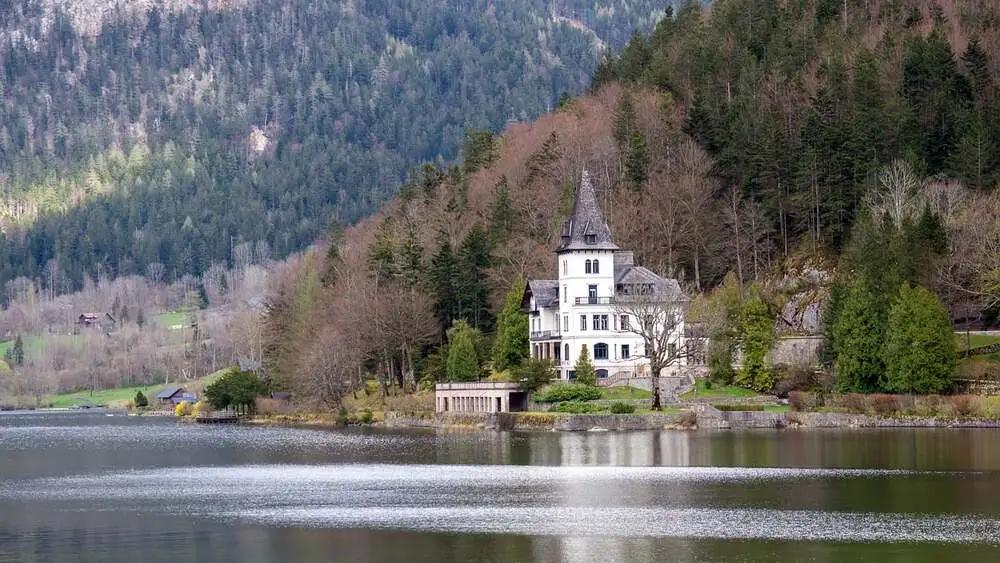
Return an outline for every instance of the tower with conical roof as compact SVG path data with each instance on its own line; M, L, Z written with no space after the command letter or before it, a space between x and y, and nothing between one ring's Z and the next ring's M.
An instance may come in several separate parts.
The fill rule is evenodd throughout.
M598 201L589 174L583 170L571 212L565 220L555 252L557 260L558 278L553 280L532 280L527 284L523 304L529 315L531 357L553 360L560 379L574 379L575 365L585 347L600 378L635 377L648 362L642 355L643 340L627 328L638 320L616 312L615 295L619 287L638 285L681 295L676 280L666 280L634 263L632 252L621 250L614 240Z

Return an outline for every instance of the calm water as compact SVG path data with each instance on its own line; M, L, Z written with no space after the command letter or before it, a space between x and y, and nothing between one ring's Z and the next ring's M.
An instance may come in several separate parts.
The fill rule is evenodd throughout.
M177 424L171 420L69 413L0 415L0 560L26 561L368 561L480 561L484 560L601 561L994 561L1000 555L1000 430L881 430L531 434L357 430L337 431Z

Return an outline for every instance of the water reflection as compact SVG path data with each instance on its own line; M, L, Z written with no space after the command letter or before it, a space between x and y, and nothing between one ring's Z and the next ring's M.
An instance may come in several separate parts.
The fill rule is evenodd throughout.
M345 560L468 561L472 560L619 561L845 560L934 561L991 560L1000 536L1000 452L991 446L1000 435L995 431L944 430L775 432L504 433L220 427L179 425L170 420L78 415L0 416L0 560Z

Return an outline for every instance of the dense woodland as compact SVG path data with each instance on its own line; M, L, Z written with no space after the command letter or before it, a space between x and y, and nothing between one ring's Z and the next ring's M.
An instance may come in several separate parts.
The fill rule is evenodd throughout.
M4 1L0 14L0 284L21 276L57 293L80 289L87 279L148 273L149 264L161 264L167 280L200 275L217 262L234 265L233 247L242 242L261 243L277 258L306 247L336 223L349 223L365 215L393 193L414 163L447 161L455 157L467 130L497 130L509 122L526 120L554 107L563 92L578 92L586 86L604 50L622 47L634 30L648 30L663 13L664 2L651 0L458 2L309 0L301 1L264 0L236 2L65 3L46 0Z
M506 292L516 295L521 279L554 275L553 247L582 168L590 169L618 244L636 251L638 262L679 279L693 296L722 284L709 298L696 300L699 322L724 349L709 352L715 366L741 348L748 356L740 373L723 376L762 391L776 384L765 359L778 311L797 295L808 294L826 305L827 358L838 389L849 391L935 392L948 389L955 359L948 312L967 311L989 320L1000 298L1000 211L997 188L1000 106L996 97L1000 16L993 2L857 1L774 2L730 0L715 2L709 11L690 3L600 66L590 95L570 100L534 123L511 125L501 137L478 136L466 144L461 167L426 166L412 175L398 197L373 216L292 261L275 280L268 317L267 367L277 383L331 403L373 373L386 385L438 380L449 375L451 342L472 340L482 376L492 372L490 341L509 319L495 319ZM920 362L909 352L931 342L946 342ZM931 366L911 374L913 365Z

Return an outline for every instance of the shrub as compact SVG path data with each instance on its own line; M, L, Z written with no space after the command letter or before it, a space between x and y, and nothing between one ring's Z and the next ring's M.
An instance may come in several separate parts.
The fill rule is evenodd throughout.
M199 400L199 401L195 403L193 407L193 411L196 415L200 415L205 414L211 411L211 407L208 403L203 400Z
M796 391L809 391L815 389L818 385L818 380L815 372L808 366L780 364L774 367L776 381L773 390L774 394L780 397L788 397L791 392Z
M714 404L713 407L721 411L733 412L740 411L765 411L765 405L761 404L743 404L723 403L721 404Z
M357 418L358 422L362 424L371 424L373 421L373 414L371 410L366 408L362 410L359 414Z
M611 413L616 414L630 414L635 412L636 408L632 404L621 402L616 402L611 404L609 409Z
M582 401L595 400L601 398L601 392L597 388L580 384L571 383L553 385L535 394L533 398L536 402L543 403L553 403L567 401Z
M174 410L175 416L179 417L183 417L191 415L191 404L187 401L182 401L176 405Z
M521 387L528 392L532 392L547 384L556 376L551 362L546 359L529 358L525 360L519 365L512 370L512 381L520 383Z
M870 396L870 404L872 409L877 415L884 416L892 415L900 410L900 404L896 395L886 394L875 394Z
M865 395L858 393L847 393L840 396L839 406L846 408L849 412L856 413L865 413L867 410L867 403Z
M147 397L143 394L141 390L137 391L133 400L133 405L139 408L148 407L148 401Z
M792 391L788 393L788 402L792 410L802 412L814 410L819 406L821 402L818 395L815 393L804 391Z
M591 403L579 401L565 401L559 403L552 408L550 412L556 412L578 414L582 414L595 413L604 410L601 406Z
M938 414L941 408L942 398L938 395L928 395L915 398L911 412L918 416L930 417Z

